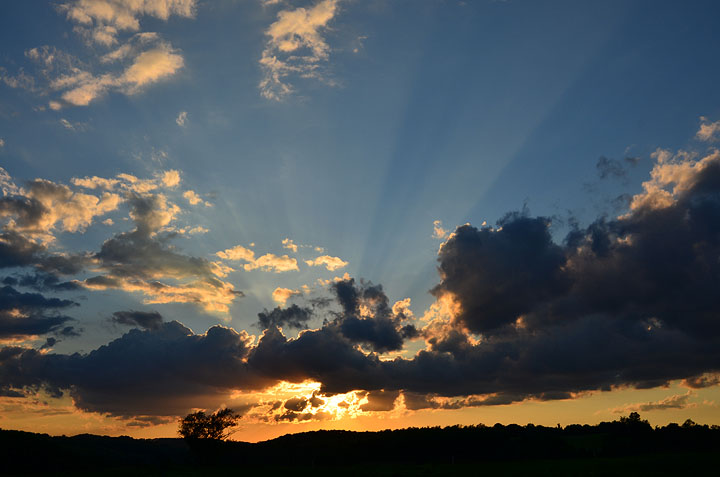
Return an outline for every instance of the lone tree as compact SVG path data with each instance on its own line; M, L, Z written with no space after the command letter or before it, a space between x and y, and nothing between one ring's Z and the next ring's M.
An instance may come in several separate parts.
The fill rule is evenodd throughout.
M225 430L236 425L241 416L233 411L232 409L226 408L207 415L202 411L189 414L179 422L179 434L187 440L196 440L200 439L215 440L223 440L229 437L231 433Z

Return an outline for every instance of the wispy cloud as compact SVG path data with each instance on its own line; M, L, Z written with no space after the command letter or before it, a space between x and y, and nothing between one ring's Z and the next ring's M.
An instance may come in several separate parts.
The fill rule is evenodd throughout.
M195 14L196 0L76 0L60 4L57 8L74 25L73 30L90 44L95 55L89 55L82 59L48 45L28 49L24 56L33 63L37 74L33 75L20 68L14 76L0 67L0 80L11 87L25 89L42 95L58 94L49 100L48 107L53 110L59 110L66 106L85 106L111 92L132 95L138 94L147 87L174 75L184 66L182 54L156 32L141 31L141 18L146 16L166 21L173 15L191 19Z
M673 409L683 409L695 407L698 405L688 401L693 396L692 391L688 391L687 393L683 394L669 396L658 401L632 404L628 404L611 409L610 412L618 414L622 414L635 411L636 412L643 412Z
M701 124L699 129L696 134L696 138L702 141L709 142L714 142L720 139L720 121L710 122L706 117L701 117Z
M175 121L178 126L183 127L184 127L187 121L187 119L188 113L185 111L181 111L178 115Z
M330 48L323 35L338 12L339 0L322 0L310 8L301 7L293 10L283 10L278 13L277 19L265 32L268 39L260 61L264 76L259 85L261 95L268 99L280 101L294 91L290 77L311 78L326 80L322 64L328 61Z
M196 0L77 0L60 4L58 9L65 13L68 20L75 24L74 31L80 34L89 42L97 43L104 46L110 46L118 43L118 33L124 31L136 32L140 30L140 18L145 15L167 21L172 14L188 18L195 16Z

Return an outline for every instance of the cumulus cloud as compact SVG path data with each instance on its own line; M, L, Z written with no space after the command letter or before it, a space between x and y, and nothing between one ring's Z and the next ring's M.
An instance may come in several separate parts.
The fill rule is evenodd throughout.
M0 199L0 219L4 219L3 231L0 235L0 267L29 266L47 273L75 274L84 270L92 274L82 281L66 282L68 286L82 286L92 290L119 289L144 295L146 303L193 303L209 311L227 313L230 303L243 294L222 279L232 268L182 253L170 243L175 235L203 233L208 230L200 226L182 227L175 224L182 209L165 194L178 188L181 182L180 173L175 170L161 171L150 179L142 179L129 174L119 174L113 178L88 177L71 179L72 185L92 192L81 192L65 185L39 179L28 182L26 187L18 187L3 169L0 173L0 186L4 194ZM136 227L132 230L118 233L105 241L98 252L77 254L49 253L45 242L53 241L55 232L82 232L99 216L118 209L121 203L129 208L128 215ZM62 283L56 278L56 289ZM48 287L51 281L43 280Z
M294 91L290 83L289 77L298 77L324 79L323 64L328 61L330 48L322 34L329 28L329 24L337 13L339 0L322 0L309 8L300 7L292 10L282 10L277 15L277 19L265 32L268 39L260 61L264 76L259 85L261 95L270 100L281 100Z
M201 335L195 334L188 328L177 322L173 321L151 330L132 330L120 338L86 355L42 354L35 350L9 347L0 351L0 386L6 389L36 389L43 387L56 395L68 389L78 408L121 416L168 416L183 415L190 409L206 404L218 406L232 389L249 389L262 387L266 382L254 375L244 362L248 354L252 338L245 332L240 333L217 325Z
M0 220L5 219L4 229L26 233L51 242L54 238L54 231L82 232L98 217L117 209L121 201L121 197L115 193L105 192L99 196L73 191L68 186L41 179L36 179L27 183L27 187L17 187L5 170L0 169L3 179L2 183L3 195L0 199Z
M338 257L334 257L327 255L323 255L311 260L306 260L305 263L309 266L313 267L318 266L325 266L327 270L332 271L345 267L349 262L344 261Z

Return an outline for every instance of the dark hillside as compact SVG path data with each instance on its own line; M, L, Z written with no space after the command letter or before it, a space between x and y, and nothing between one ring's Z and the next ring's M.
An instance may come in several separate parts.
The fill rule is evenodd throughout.
M595 467L620 465L630 471L632 462L656 462L658 467L654 474L679 466L686 469L715 462L720 455L720 427L696 425L690 421L681 426L674 424L654 429L644 420L624 418L619 421L601 423L595 426L577 425L556 428L530 425L460 426L441 428L414 428L375 432L319 431L287 435L257 444L201 440L112 438L85 434L71 437L58 437L19 431L0 430L0 455L5 473L91 472L101 470L143 469L151 472L170 469L181 469L188 472L243 466L270 470L285 467L316 469L359 468L365 466L384 468L415 466L452 466L456 470L481 463L487 466L527 466L531 464L557 466L559 462L574 462Z

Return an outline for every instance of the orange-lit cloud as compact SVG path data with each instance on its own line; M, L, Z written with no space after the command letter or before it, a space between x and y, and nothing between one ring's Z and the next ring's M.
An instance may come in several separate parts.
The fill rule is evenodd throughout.
M272 299L277 303L281 305L285 305L288 299L294 296L298 296L303 294L298 290L294 290L287 288L277 287L272 293Z
M323 255L311 260L305 260L306 264L311 267L324 266L327 270L332 271L345 267L349 262L344 261L338 257L334 257L327 255Z
M226 260L249 262L242 266L246 271L250 271L258 269L265 271L270 271L278 273L299 270L296 259L292 258L287 255L278 256L272 253L268 253L256 258L255 252L240 245L238 245L232 248L217 252L217 256Z
M696 138L702 141L709 142L714 142L720 139L720 121L710 122L707 118L701 117L701 124L699 129L696 134Z

